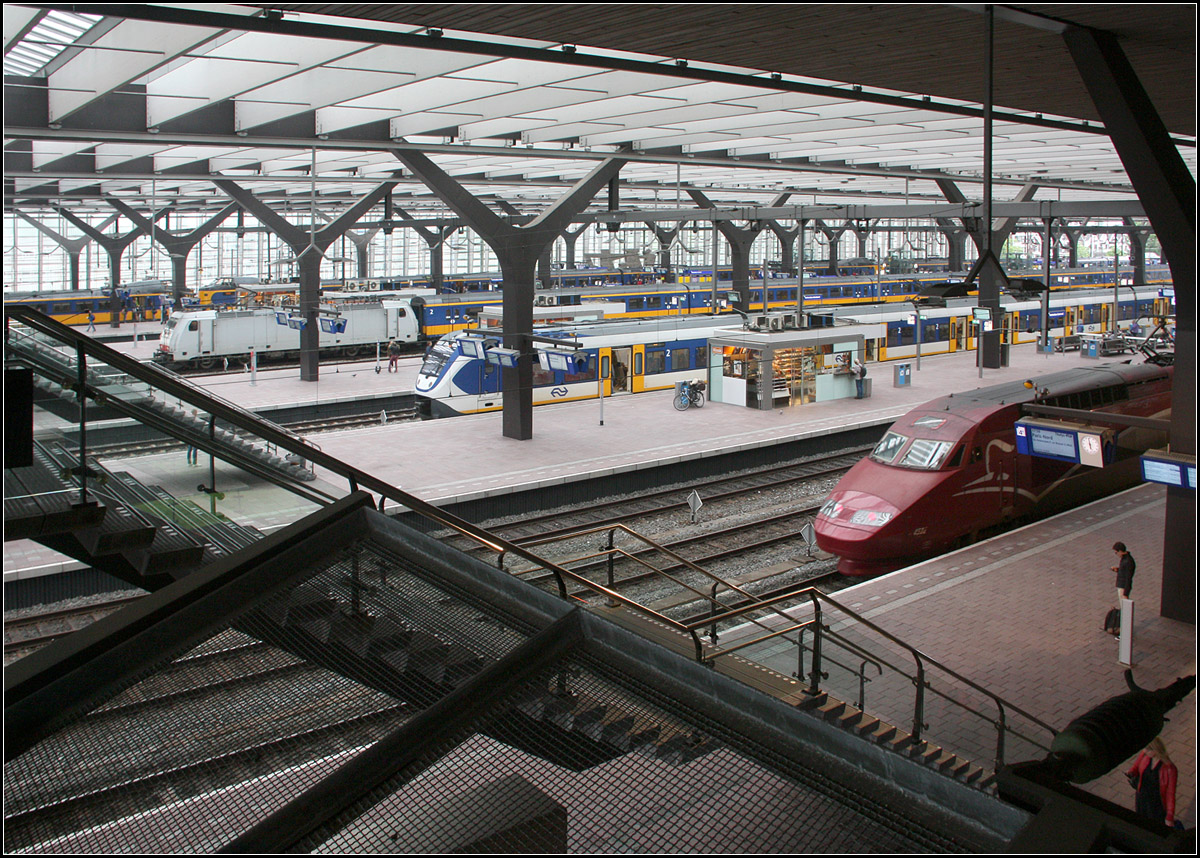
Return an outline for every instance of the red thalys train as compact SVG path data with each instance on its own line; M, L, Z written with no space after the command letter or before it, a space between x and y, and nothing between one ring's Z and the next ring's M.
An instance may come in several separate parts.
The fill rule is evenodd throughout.
M1117 426L1116 462L1101 469L1017 454L1014 424L1022 416L1021 405L1035 400L1040 404L1094 411L1093 425L1104 426L1103 412L1150 417L1170 415L1172 367L1126 363L1083 367L1037 377L1036 392L1017 381L941 397L917 407L893 424L869 456L860 461L840 480L817 516L815 529L818 547L839 557L838 571L847 576L864 576L885 573L968 543L997 525L1066 508L1139 482L1139 454L1152 447L1165 446L1166 432Z

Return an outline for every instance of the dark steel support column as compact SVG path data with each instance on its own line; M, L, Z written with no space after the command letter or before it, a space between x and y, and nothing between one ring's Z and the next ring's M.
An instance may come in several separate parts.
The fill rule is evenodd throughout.
M186 285L186 263L192 249L206 236L238 208L238 204L233 201L190 233L174 233L164 228L154 228L150 221L119 199L109 196L104 196L106 202L160 244L167 252L172 260L173 278L173 294L176 307L181 307Z
M776 235L781 247L781 266L784 272L792 276L796 275L796 267L794 245L801 229L799 225L792 227L785 227L773 220L764 224Z
M358 279L367 279L370 275L370 243L379 232L380 227L374 227L362 232L346 231L345 236L354 244L356 251L356 270Z
M741 311L749 313L750 308L749 258L752 245L764 227L763 223L754 222L748 227L736 227L728 220L713 220L714 227L725 239L729 245L732 268L732 287L740 296ZM712 209L717 207L701 192L690 188L687 192L701 208ZM714 273L713 284L715 293L717 286L717 267L714 262Z
M589 224L584 224L576 229L565 229L562 233L566 246L565 267L569 269L576 267L576 254L575 250L578 237L586 230ZM669 256L668 258L668 267L669 265Z
M679 234L683 224L678 222L673 228L667 228L648 220L645 224L650 230L660 245L657 268L664 269L664 278L666 282L673 282L671 256L670 252L671 244Z
M359 200L334 221L319 229L305 230L289 222L252 194L230 180L214 180L215 185L253 215L264 225L279 236L295 253L300 271L300 313L307 322L300 333L300 376L303 381L317 381L319 377L319 327L317 319L320 284L320 265L325 250L395 187L398 182L385 182Z
M840 257L838 246L841 237L847 229L847 224L835 230L829 226L822 220L818 219L814 221L817 228L827 239L829 248L827 261L828 273L832 276L836 275Z
M120 272L122 255L127 247L143 233L142 229L136 228L123 236L108 236L60 206L54 206L55 210L101 246L108 253L110 262L110 285L111 293L110 308L111 314L110 327L119 327L121 306L117 291L121 281ZM151 217L155 221L169 212L169 208L164 208Z
M1194 455L1196 451L1196 318L1195 217L1196 183L1113 34L1070 26L1062 35L1141 201L1171 269L1176 301L1176 344L1170 443L1172 451ZM1164 563L1160 613L1165 617L1194 624L1196 603L1195 490L1168 488L1163 557Z
M519 440L532 439L533 381L531 343L535 278L538 259L604 185L616 177L626 161L617 157L605 160L548 209L528 224L516 225L508 222L471 194L423 153L396 149L395 156L489 244L499 259L504 280L502 309L505 346L521 351L517 369L502 369L503 413L503 436Z
M71 284L71 290L76 291L80 288L79 258L83 249L92 239L87 237L76 239L70 239L65 237L18 209L14 209L15 213L62 247L68 255ZM38 288L43 288L40 282Z

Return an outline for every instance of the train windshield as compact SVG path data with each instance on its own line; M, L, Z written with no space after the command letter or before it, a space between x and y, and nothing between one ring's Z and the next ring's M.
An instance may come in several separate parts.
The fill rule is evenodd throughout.
M951 441L936 441L924 439L914 439L910 447L899 463L900 466L920 469L935 470L940 467L953 445Z
M433 377L437 377L445 366L455 353L455 340L442 338L433 344L426 356L421 367L420 374Z
M870 455L871 459L887 464L891 464L909 439L905 436L889 431L878 443Z

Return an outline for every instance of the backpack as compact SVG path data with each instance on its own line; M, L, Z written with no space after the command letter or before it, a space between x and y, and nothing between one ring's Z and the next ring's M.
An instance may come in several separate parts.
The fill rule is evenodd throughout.
M867 372L865 365L860 364L857 371L857 379L865 379Z

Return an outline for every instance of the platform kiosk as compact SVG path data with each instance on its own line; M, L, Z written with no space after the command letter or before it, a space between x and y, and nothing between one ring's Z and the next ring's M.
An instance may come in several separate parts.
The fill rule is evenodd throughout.
M750 326L743 330L722 331L710 338L709 401L741 405L762 410L768 410L856 396L853 362L858 358L873 369L876 341L886 338L886 324L875 324L809 328L787 327L785 318L776 326L769 317L751 318Z

